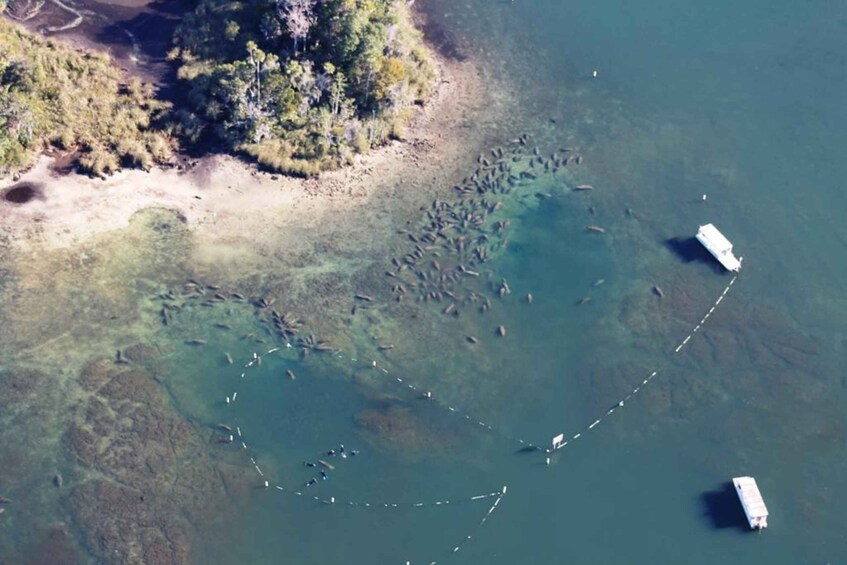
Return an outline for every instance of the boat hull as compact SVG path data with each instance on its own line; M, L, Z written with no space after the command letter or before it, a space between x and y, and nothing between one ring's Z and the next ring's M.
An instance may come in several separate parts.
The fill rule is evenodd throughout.
M736 257L732 251L732 244L717 229L713 224L708 224L700 226L696 238L718 261L725 268L731 272L739 272L741 268L741 259Z

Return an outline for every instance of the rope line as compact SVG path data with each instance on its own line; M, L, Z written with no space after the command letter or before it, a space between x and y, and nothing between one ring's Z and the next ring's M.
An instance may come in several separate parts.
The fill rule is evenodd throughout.
M498 491L470 496L432 501L404 502L366 502L342 499L332 496L324 498L304 492L299 488L289 487L278 484L271 484L269 480L264 480L264 488L272 487L276 490L298 496L310 497L323 504L333 505L335 504L366 508L415 508L439 506L468 502L473 502L497 496L502 496L502 492ZM260 478L264 479L265 475L256 460L256 456L250 454L250 449L244 440L241 425L235 425L235 431L239 439L242 450L248 451L247 455L251 464L256 471ZM260 366L262 358L277 351L282 348L276 347L261 354L255 352L245 367ZM234 404L237 397L237 391L225 398L228 406ZM243 379L246 373L241 373L240 379ZM237 416L234 421L238 421Z
M419 302L450 300L450 305L441 313L459 315L458 305L475 302L485 293L472 290L464 297L455 289L466 276L478 277L480 273L472 269L506 246L508 239L502 233L509 221L500 218L489 232L484 223L502 204L488 200L491 195L508 194L541 175L549 173L554 177L560 168L581 163L581 155L542 156L536 147L530 155L526 134L506 146L492 151L492 156L479 155L476 173L455 187L462 201L458 204L434 201L422 228L423 235L403 230L416 245L415 250L401 259L391 259L397 270L384 273L396 279L405 271L405 278L392 289L398 302L402 300L408 289L417 293ZM366 363L387 382L418 395L473 426L482 428L502 439L520 445L522 451L546 452L548 465L552 453L575 442L616 412L656 378L660 371L654 370L600 416L569 437L561 433L548 442L532 443L434 396L432 392L378 364L376 359L364 360L337 350L335 356L343 362ZM341 505L362 508L411 508L432 507L494 499L492 504L473 530L456 544L444 559L459 552L488 521L507 492L506 485L502 490L451 499L410 502L378 502L350 500L306 492L320 480L315 475L302 487L294 488L271 482L259 464L259 452L248 445L238 417L233 415L234 431L225 425L228 436L222 443L239 443L265 488L289 495L312 499L322 505ZM673 349L673 354L680 353L705 324L726 296L737 278L735 274L699 322ZM274 316L264 323L274 322L287 350L300 323L270 309ZM279 351L282 347L274 347L262 354L256 353L240 368L239 382L250 375L250 368L261 366L263 357ZM189 280L184 289L190 293L189 299L201 298L218 287ZM166 326L173 312L181 310L181 306L165 304L161 315ZM312 335L310 341L300 340L306 354L311 350L328 351L318 348ZM236 387L224 400L229 408L239 400L239 391ZM217 293L200 304L210 306L228 297ZM273 301L262 298L254 303L261 309L269 308ZM504 278L499 295L511 292ZM172 301L177 299L172 291L159 297ZM492 304L486 297L480 311L485 312ZM573 190L591 190L591 185L577 185ZM231 292L232 300L244 301L244 296ZM589 225L589 230L603 232L603 228ZM356 295L357 299L371 301L370 297ZM66 9L61 0L51 0ZM242 397L250 394L250 390L242 390ZM559 150L570 154L571 147ZM320 478L327 478L326 472L322 470ZM334 469L321 461L328 470ZM234 361L226 354L229 364Z
M476 527L473 533L467 535L456 545L452 549L450 553L451 556L461 550L485 524L496 509L500 502L507 492L507 486L503 486L502 491L492 494L498 496ZM429 565L437 565L438 561L432 561ZM407 565L410 563L407 560Z
M272 485L268 484L266 488L272 487L278 491L288 493L297 496L311 498L318 502L328 505L335 505L350 506L364 508L387 508L406 509L453 505L470 502L474 502L494 497L498 497L502 495L502 491L498 491L466 497L433 501L388 503L384 502L364 502L348 500L343 500L333 496L323 498L316 495L311 495L300 490L276 484Z
M277 491L300 497L309 497L323 505L340 505L362 508L387 508L391 509L432 507L471 502L496 498L474 531L454 546L449 555L453 555L461 550L485 524L496 509L507 491L507 486L497 491L451 499L410 502L370 502L342 499L332 496L311 495L298 488L287 487L280 484L270 484L246 442L240 423L234 427L242 450L246 452L253 467L266 489L273 487ZM439 401L432 393L399 376L393 376L387 368L378 365L377 360L370 360L370 366L388 377L388 381L412 391L423 393L422 398L432 401L447 411L462 417L465 421L483 428L507 440L520 444L523 450L539 450L550 454L572 444L586 433L594 429L633 398L659 374L659 370L654 370L620 400L606 411L603 416L594 420L580 431L567 438L562 434L555 437L550 448L541 448L537 445L512 435L453 406ZM737 279L735 274L703 317L674 349L674 354L679 353L705 324L726 296ZM240 372L239 380L244 380L250 368L261 366L262 358L278 351L283 347L274 347L263 353L253 353L251 359L243 365L245 370ZM225 405L232 406L238 398L238 390L234 390L231 395L225 397ZM355 357L346 355L342 352L336 352L336 357L355 363L360 361ZM293 345L288 341L284 348L291 349ZM437 565L438 561L432 561L430 565ZM549 455L545 462L551 463ZM230 434L230 441L235 438Z
M584 433L594 428L602 422L602 420L613 414L617 410L623 407L631 398L637 394L659 374L658 370L654 370L644 379L616 404L612 406L608 409L603 417L596 420L581 431L572 436L569 440L564 440L557 442L556 439L564 436L556 436L550 449L547 449L547 454L571 444L576 440L582 437ZM707 313L693 329L674 349L674 353L679 353L688 343L694 334L698 332L713 313L716 307L727 294L739 275L736 274L724 289L714 304ZM547 461L549 464L549 457Z
M423 392L423 398L434 402L449 412L459 415L469 422L492 432L506 440L518 443L524 449L544 451L548 453L562 448L582 437L584 433L595 428L606 418L622 407L655 378L660 372L654 370L618 402L610 407L601 418L595 420L569 439L558 442L554 441L550 448L541 448L535 443L524 440L486 422L475 418L468 413L462 411L451 405L441 402L429 391ZM674 349L674 353L678 353L688 344L691 339L705 324L712 315L716 308L727 294L739 276L736 273L701 320L692 330ZM388 380L415 392L422 392L424 389L398 376ZM281 347L275 347L262 354L254 353L252 358L244 367L260 366L262 357L278 351ZM370 365L387 376L392 375L385 367L378 366L377 360L371 360ZM227 405L236 400L237 391L225 398ZM336 352L336 358L347 358L342 352ZM358 362L358 358L350 356L349 361ZM291 348L291 344L287 342L286 347ZM242 371L241 380L246 375Z
M453 547L449 555L453 555L462 549L485 524L497 507L507 491L507 486L503 486L501 490L458 498L429 501L405 502L366 502L341 499L335 496L322 497L317 495L311 495L298 488L285 487L279 484L271 484L256 461L256 457L250 454L246 443L243 439L241 425L237 424L234 429L240 441L242 450L247 451L250 462L262 481L265 489L272 488L279 492L305 498L311 498L317 503L330 506L341 505L350 507L380 509L413 509L454 505L464 503L472 503L492 498L496 498L493 503L474 530ZM262 357L272 354L281 348L275 347L262 354L254 353L250 361L245 364L245 368L256 367L260 366ZM226 405L231 406L236 401L237 391L226 397ZM240 373L239 380L244 380L247 371ZM437 565L438 561L434 560L430 565ZM307 485L316 483L313 478ZM372 361L372 366L376 367L376 362ZM387 370L383 369L387 375ZM238 421L237 416L234 421Z

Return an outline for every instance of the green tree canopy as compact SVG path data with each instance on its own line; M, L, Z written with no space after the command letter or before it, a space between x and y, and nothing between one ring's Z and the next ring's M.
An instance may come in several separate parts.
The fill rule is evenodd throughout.
M194 138L209 130L235 151L242 151L270 167L305 174L332 167L382 141L392 132L400 131L413 101L429 96L435 74L420 35L411 24L405 2L389 0L255 0L251 2L229 2L222 0L202 0L175 35L175 57L180 64L179 75L187 84L189 110L182 115Z

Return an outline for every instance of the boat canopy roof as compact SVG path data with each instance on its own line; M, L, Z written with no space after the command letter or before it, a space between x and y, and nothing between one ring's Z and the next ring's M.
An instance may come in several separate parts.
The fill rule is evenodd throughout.
M733 482L739 494L739 496L749 518L768 517L768 511L754 477L734 477Z
M732 243L711 223L699 227L698 235L706 246L719 251L727 251L732 249Z

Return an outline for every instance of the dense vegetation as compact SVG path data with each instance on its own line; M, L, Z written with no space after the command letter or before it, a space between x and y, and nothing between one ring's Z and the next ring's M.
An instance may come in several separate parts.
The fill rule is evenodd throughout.
M177 68L181 97L175 110L155 98L153 86L127 79L105 54L74 49L27 32L0 17L0 173L26 166L36 153L51 145L76 154L81 169L102 176L126 165L147 168L169 157L173 133L189 144L217 139L230 151L242 153L273 170L306 176L344 164L356 153L362 153L392 137L401 137L414 105L429 96L435 77L434 68L403 0L198 0L176 32L170 58Z
M102 176L116 170L122 165L148 168L170 156L170 146L167 136L151 126L164 105L154 99L152 87L137 80L125 81L120 70L102 53L78 51L27 32L0 17L0 172L18 169L30 163L34 155L50 145L76 153L81 170Z
M183 133L194 141L211 131L232 150L248 154L270 169L306 176L341 164L391 136L400 137L413 105L428 96L435 76L430 59L402 1L386 0L201 0L175 35L176 47L169 56L179 64L178 76L187 88L187 107L176 113Z

